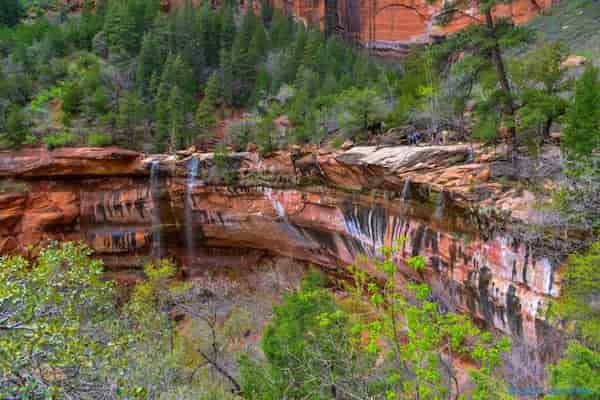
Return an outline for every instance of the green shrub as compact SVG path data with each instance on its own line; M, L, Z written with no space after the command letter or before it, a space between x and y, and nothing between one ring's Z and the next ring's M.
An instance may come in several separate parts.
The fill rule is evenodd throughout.
M67 147L75 143L75 137L72 133L67 131L64 131L59 133L49 135L44 137L42 140L44 144L48 150L52 150L59 147Z
M113 143L113 139L111 135L106 133L92 133L88 135L87 140L87 144L92 147L102 147L111 145Z

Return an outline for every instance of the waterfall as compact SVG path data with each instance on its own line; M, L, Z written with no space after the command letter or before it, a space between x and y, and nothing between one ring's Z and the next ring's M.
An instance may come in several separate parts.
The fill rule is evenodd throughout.
M409 193L410 189L410 185L411 183L409 178L407 178L404 182L403 191L402 189L401 197L401 201L404 202L407 200Z
M279 218L285 220L287 219L287 215L285 210L283 206L277 199L273 197L272 190L271 188L265 188L264 191L266 196L272 205L276 212Z
M184 209L185 217L185 236L187 256L192 261L195 255L195 250L193 226L193 189L198 170L198 160L196 157L192 157L188 163L188 178L186 188Z
M444 214L445 204L445 194L444 192L440 192L437 197L436 206L434 214L434 217L439 219L443 218Z
M385 244L385 237L387 229L387 213L379 204L369 208L356 205L351 209L344 212L344 223L347 234L357 240L360 244L365 254L369 257L380 256L381 250Z
M151 215L152 229L152 257L158 260L162 256L161 252L162 248L161 237L161 227L160 204L160 191L159 168L160 164L159 160L153 160L151 166L150 185L151 183L151 193L153 204Z

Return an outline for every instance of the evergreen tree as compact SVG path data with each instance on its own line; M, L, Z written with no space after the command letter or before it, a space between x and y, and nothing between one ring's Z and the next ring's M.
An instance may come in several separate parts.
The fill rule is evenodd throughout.
M154 143L158 150L164 149L165 143L169 135L169 111L167 105L167 101L169 97L169 93L168 86L162 81L157 88L154 104L155 108L154 113L155 128L154 133Z
M530 145L536 145L536 152L543 141L550 138L550 131L554 122L564 114L569 103L559 95L566 90L569 82L564 79L565 69L560 65L566 56L566 48L558 43L548 43L538 48L522 59L513 62L511 74L520 102L520 107L518 111L519 119L519 131L520 137L525 137Z
M271 42L274 48L279 48L284 46L291 41L293 33L293 24L290 18L282 13L280 10L275 10L273 15L273 19L271 24L270 31Z
M16 25L24 14L24 11L22 6L20 0L2 0L0 3L0 26L5 26L12 27Z
M112 48L116 46L120 39L121 15L120 8L121 10L121 3L115 1L111 1L108 6L104 22L103 31L106 41L107 45Z
M217 73L213 72L209 78L206 85L204 93L204 100L207 100L210 105L214 107L220 102L220 84Z
M218 65L218 54L220 42L219 33L216 28L214 14L207 4L205 4L200 9L195 20L195 27L197 34L198 44L198 48L205 56L207 65L212 66Z
M302 64L306 67L311 69L317 66L319 53L319 47L322 41L321 33L315 30L311 30L308 36L304 49L302 57Z
M233 90L233 96L234 104L238 106L245 105L249 99L255 80L256 49L250 49L253 34L255 30L256 22L256 18L252 12L249 12L243 17L240 28L236 35L233 46L231 55L232 61L232 71L234 79Z
M161 10L161 0L145 0L144 3L143 18L143 22L144 26L148 28L152 27L153 23L155 19L159 14Z
M168 130L171 151L181 148L186 144L186 139L190 139L185 137L185 114L183 110L182 97L178 86L173 86L166 104L166 110L168 114Z
M170 88L177 86L182 100L181 104L185 111L190 111L193 101L194 87L195 87L191 69L186 65L181 56L175 56L172 55L168 56L164 65L161 77L161 83L163 83Z
M142 96L147 96L150 83L152 76L160 73L162 65L164 61L164 57L161 52L161 48L156 37L152 32L148 32L144 36L138 62L136 74L136 81L139 91Z
M253 103L256 104L258 100L262 99L268 94L271 84L271 78L266 68L267 67L262 66L258 71L255 86Z
M493 73L496 78L495 83L497 87L490 88L491 92L482 108L492 112L487 112L483 115L484 119L494 114L500 115L499 122L506 130L508 134L507 139L509 150L513 155L517 145L516 126L516 115L517 107L514 90L511 86L504 58L504 53L507 48L522 44L532 39L531 31L526 28L517 26L510 18L494 18L497 13L497 7L503 7L507 4L512 3L516 0L477 0L473 2L467 2L463 0L452 0L445 3L444 10L438 19L450 22L454 13L463 13L475 3L483 18L477 23L470 26L456 35L452 36L445 46L452 55L462 51L465 55L457 65L466 67L473 76L472 81L481 81L486 74Z
M261 21L264 26L265 27L269 27L271 23L273 16L273 11L274 13L273 7L270 0L261 0Z
M568 153L575 156L589 156L596 150L600 148L600 82L598 76L598 69L592 66L588 66L581 77L576 84L575 93L567 114L567 125L561 143Z
M208 97L205 97L199 104L195 114L195 122L197 127L200 131L202 136L206 138L210 135L210 130L216 126L216 120L214 116L215 108Z
M28 119L21 109L16 106L11 106L8 110L5 120L2 134L0 134L0 141L2 145L10 147L17 147L25 140L26 134L26 126L25 121Z
M133 13L136 10L129 8L128 3L111 1L105 18L103 30L105 34L107 43L111 51L117 52L122 51L135 52L139 41L135 16Z
M232 7L224 4L220 10L221 17L220 36L220 47L228 51L232 48L235 36L236 36L236 27Z
M127 138L132 138L131 133L135 130L136 126L140 125L144 117L144 105L136 93L132 91L120 97L118 106L117 123L117 127L118 127L126 131Z
M221 48L220 55L220 60L221 82L221 91L223 98L224 102L229 105L232 105L234 96L233 93L233 72L231 58L229 51Z
M264 57L268 50L268 39L262 23L257 23L256 28L251 41L250 46L250 51L252 55L256 60L260 60Z

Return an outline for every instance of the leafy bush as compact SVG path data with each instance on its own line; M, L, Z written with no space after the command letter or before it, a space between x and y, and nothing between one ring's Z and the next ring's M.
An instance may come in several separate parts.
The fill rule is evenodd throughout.
M45 136L42 140L44 144L48 150L52 150L59 147L67 147L75 144L75 137L72 133L67 131L62 132Z
M113 139L111 135L106 133L92 133L88 135L87 139L87 143L89 146L96 147L102 147L111 145L113 143Z

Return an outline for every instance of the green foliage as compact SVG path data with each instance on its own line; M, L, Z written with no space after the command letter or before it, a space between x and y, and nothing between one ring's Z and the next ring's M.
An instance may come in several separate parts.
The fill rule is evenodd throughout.
M377 311L372 318L365 319L356 324L354 329L368 332L366 351L389 360L390 368L384 370L388 398L405 398L436 399L445 397L488 399L508 399L507 389L495 372L502 364L502 354L510 349L510 341L505 338L495 340L492 335L475 327L468 317L452 313L441 313L437 304L430 300L431 289L423 284L408 283L411 301L400 294L396 287L400 272L393 259L406 239L402 238L391 248L381 249L382 260L359 260L349 268L354 277L355 285L352 291L357 301L368 296L372 305ZM469 371L472 387L465 392L458 386L453 361L454 357L471 359L475 367ZM375 267L386 279L382 287L370 282L365 272L365 263L373 263ZM408 259L408 264L419 272L425 268L425 260L421 255Z
M188 125L198 111L204 121L213 107L227 113L227 106L247 109L268 128L256 132L265 150L292 142L317 142L323 139L329 127L339 125L343 113L334 111L335 95L349 88L369 88L379 95L381 84L376 83L374 65L366 56L333 35L327 38L317 30L307 28L265 3L260 18L252 12L245 13L236 24L235 8L230 2L215 9L205 4L197 9L192 1L187 1L165 14L160 12L160 0L108 0L97 3L85 0L80 14L63 12L52 24L42 13L27 23L0 30L0 53L18 67L10 80L0 75L0 93L19 109L30 102L31 109L36 112L36 124L75 126L94 131L115 131L115 142L130 147L145 147L152 141L156 149L178 149L194 140ZM290 137L271 138L268 120L290 113L294 124ZM280 94L280 88L296 86L298 97L285 104L271 101ZM208 103L198 104L195 99L203 86ZM177 99L172 96L174 86L179 94ZM135 131L136 135L124 135L125 131ZM249 137L241 137L239 143L247 142ZM0 111L6 117L7 104Z
M234 184L238 180L237 171L233 170L231 163L230 153L229 149L225 146L221 144L216 147L214 154L214 162L216 170L217 175L228 185Z
M573 341L569 343L564 355L557 363L549 368L550 376L550 381L552 385L554 394L548 395L543 398L551 400L565 400L592 399L600 396L600 352L592 350L576 341Z
M75 136L71 132L67 131L61 131L61 132L44 136L42 140L47 149L52 150L56 148L63 147L67 147L72 146L75 142Z
M576 83L574 96L568 110L566 120L566 128L561 143L567 154L575 157L591 155L596 149L600 148L600 109L598 105L600 102L600 81L598 75L598 69L592 66L588 66L582 76Z
M27 129L28 119L23 110L16 106L11 106L7 111L2 131L0 134L0 142L2 146L13 148L17 147L27 141Z
M546 396L550 399L590 399L600 396L600 318L597 313L600 302L600 242L596 242L586 253L574 254L569 257L562 279L561 295L559 299L552 304L549 311L549 315L553 320L561 322L566 333L571 339L562 357L556 364L549 367L551 385L556 389L556 395Z
M135 132L138 126L142 123L146 116L146 107L135 91L122 94L118 102L118 108L116 116L116 126L124 131L125 142L131 147L135 147Z
M332 399L337 397L336 393L342 396L359 393L364 396L374 393L364 383L360 374L362 362L374 363L374 359L358 360L362 353L356 352L356 343L351 339L348 314L340 309L335 303L331 294L321 286L322 277L310 275L303 282L299 291L286 295L281 306L274 308L274 317L264 333L262 345L266 360L262 362L245 357L240 360L241 367L242 391L244 398L256 400L260 399L271 400L286 398Z
M166 105L166 109L168 117L168 133L171 145L171 149L177 149L190 144L185 131L186 128L184 110L184 106L182 98L182 94L178 86L173 86L170 92Z
M211 102L207 95L199 104L195 114L195 119L196 127L200 129L202 136L207 137L210 130L216 126L216 120L214 116L215 110L214 106Z
M511 66L513 70L511 75L518 89L521 105L519 112L520 119L519 130L521 134L538 146L542 140L549 138L551 126L566 112L568 102L560 96L568 87L569 82L564 78L565 70L561 64L567 54L564 46L559 43L546 43L541 45L530 54L520 60L515 61Z
M379 126L385 119L387 110L383 99L372 89L360 89L352 88L339 95L338 106L342 114L340 118L341 126L346 135L351 137L355 137L370 131L381 131Z
M0 25L11 27L15 26L19 21L23 15L24 11L20 0L4 0L0 2Z
M569 322L568 326L571 334L596 349L600 349L600 320L597 316L597 309L600 298L599 290L600 270L600 243L594 243L587 253L571 255L568 260L566 269L562 278L561 297L552 307L553 315Z
M174 282L176 269L174 264L165 260L144 266L145 280L135 286L128 297L120 296L115 284L105 277L102 263L90 257L92 251L83 244L65 243L41 250L35 260L29 261L22 257L0 257L0 396L15 398L97 398L103 396L118 399L174 398L209 398L230 399L234 398L225 392L225 386L203 370L204 359L190 357L190 350L196 347L198 342L190 342L176 332L174 322L169 313L176 305L193 309L198 304L189 302L199 298L198 292L190 293L190 286Z
M475 99L482 103L482 108L485 112L476 114L480 128L476 129L480 138L492 138L492 133L503 127L506 131L505 138L514 150L516 143L516 116L517 104L513 87L510 82L505 59L505 54L509 49L524 45L533 39L532 31L524 27L514 24L510 18L495 18L496 8L515 0L478 0L474 2L481 12L480 23L474 24L450 37L448 41L436 49L436 58L439 63L451 61L453 75L459 78L459 86L462 90L455 93L470 98L474 84L480 85L482 95ZM448 17L458 12L462 12L473 4L460 0L446 2L443 16ZM455 63L451 60L458 52L463 54ZM493 114L498 118L489 118ZM447 22L453 18L446 18ZM492 124L496 124L495 130Z
M90 251L85 246L77 244L65 244L44 249L33 264L21 257L5 257L0 260L0 343L0 394L4 397L47 398L61 395L68 384L75 384L77 378L93 368L96 361L110 354L110 349L93 336L94 330L106 323L113 310L114 286L102 278L103 271L100 262L89 259Z
M87 145L93 147L103 147L111 145L113 143L113 139L111 135L106 133L92 133L87 136Z

